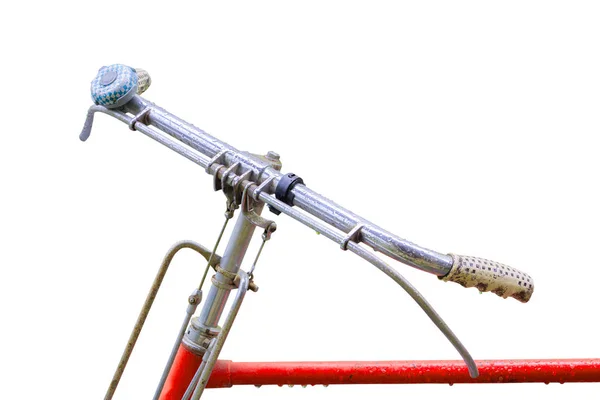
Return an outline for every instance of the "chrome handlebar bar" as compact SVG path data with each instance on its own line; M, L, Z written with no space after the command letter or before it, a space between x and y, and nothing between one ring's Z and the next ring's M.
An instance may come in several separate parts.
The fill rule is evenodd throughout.
M290 189L291 205L296 206L325 224L310 226L341 245L344 238L339 232L346 234L360 226L359 232L353 236L353 240L364 243L377 251L405 264L435 275L445 280L451 280L468 287L475 286L481 291L492 291L503 297L512 296L523 302L528 301L533 291L533 280L526 274L500 264L503 268L487 265L488 260L482 260L481 265L458 265L452 255L440 253L420 246L397 236L346 209L302 184L297 184ZM268 187L260 189L260 200L285 213L285 203L275 204L272 194L284 175L270 166L270 163L253 154L241 151L182 120L153 103L136 94L125 104L117 109L111 109L97 105L91 107L80 138L85 141L89 136L94 113L98 111L106 113L129 124L130 128L144 133L199 165L221 180L220 171L210 170L216 162L227 167L237 164L238 175L246 174L248 180L255 184L250 188L251 194L262 185L266 183ZM306 224L306 214L294 213L295 218ZM479 278L482 272L491 273L482 283ZM176 142L161 133L174 137ZM453 269L457 272L448 277Z

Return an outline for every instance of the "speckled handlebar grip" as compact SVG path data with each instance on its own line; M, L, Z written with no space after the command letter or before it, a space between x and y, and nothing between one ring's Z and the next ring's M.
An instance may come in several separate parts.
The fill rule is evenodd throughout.
M482 292L486 292L490 291L503 298L512 297L524 303L528 302L533 292L534 288L533 279L527 274L503 264L482 258L450 254L454 261L451 271L446 275L439 278L445 281L455 282L465 287L475 287Z

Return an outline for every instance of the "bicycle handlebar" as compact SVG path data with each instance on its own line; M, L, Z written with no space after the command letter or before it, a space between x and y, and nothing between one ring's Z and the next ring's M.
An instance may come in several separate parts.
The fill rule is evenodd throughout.
M132 130L137 129L198 164L218 179L222 170L213 168L215 162L227 167L235 166L236 170L247 174L249 182L253 184L250 191L269 203L275 188L284 176L259 157L246 152L242 152L175 116L138 95L147 89L151 81L147 71L118 65L102 68L92 83L92 97L97 106L91 107L80 138L83 142L89 137L94 112L102 111L124 122L128 121ZM340 235L332 230L328 237L342 245L349 240L363 243L396 260L421 270L438 276L441 280L455 282L465 287L475 287L483 292L490 291L504 298L511 297L526 303L533 293L533 281L529 275L503 264L480 258L440 253L414 244L383 229L308 188L302 183L289 188L289 206L296 206L326 224L318 227L325 230L330 226L350 236L339 240ZM192 149L173 143L157 130L170 136ZM228 184L241 183L225 176ZM294 218L300 220L305 217L299 213ZM132 119L123 113L133 114ZM300 221L310 226L308 221ZM265 183L267 187L259 189Z

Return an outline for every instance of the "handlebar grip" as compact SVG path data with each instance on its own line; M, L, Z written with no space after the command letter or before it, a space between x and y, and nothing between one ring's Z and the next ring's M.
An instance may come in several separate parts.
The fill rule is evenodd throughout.
M448 281L455 282L465 287L475 287L482 292L486 292L490 291L503 298L512 297L524 303L528 302L531 297L534 290L534 286L533 279L527 274L506 265L493 261L476 257L449 254L454 260L451 271L447 275L438 278L444 281Z

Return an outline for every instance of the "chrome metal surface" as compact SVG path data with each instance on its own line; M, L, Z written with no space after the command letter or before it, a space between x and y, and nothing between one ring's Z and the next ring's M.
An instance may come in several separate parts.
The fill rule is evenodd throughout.
M295 195L294 201L301 208L325 222L347 233L360 222L364 225L361 229L361 241L386 255L425 271L440 276L444 276L450 271L453 262L451 256L431 251L394 236L371 223L342 208L330 200L311 191L303 185L298 184L293 188ZM206 169L211 161L196 152L176 143L143 124L135 123L136 129ZM119 111L111 110L101 106L91 106L85 126L80 137L88 138L94 111L99 111L110 115L127 124L131 121L131 117ZM259 191L260 200L281 210L285 208L292 210L288 206L272 197L267 191L263 192ZM220 159L225 159L229 156L239 158L239 154L228 144L228 148L215 152L211 157L215 156L221 152ZM269 179L273 182L277 182L281 173L269 167L262 175L264 178L261 183ZM152 105L152 112L148 115L149 124L158 115L165 119L168 114L165 110L160 114L153 112L158 106ZM294 210L287 214L304 223L307 216ZM131 103L137 103L143 110L149 103L137 96L128 105L131 109ZM321 233L331 231L335 237L335 230L320 223ZM209 135L205 134L211 138L210 142L212 146L203 147L214 149L218 140ZM173 117L177 123L172 122L170 126L174 129L184 122ZM219 180L218 176L220 169L216 169L215 180ZM255 195L255 187L249 189L251 195ZM167 122L163 121L159 126L164 126ZM189 125L190 130L198 128Z
M293 189L295 205L321 220L346 233L359 223L364 225L361 231L361 241L378 251L406 264L438 276L445 276L450 270L453 262L451 256L430 250L398 237L342 207L334 202L298 183ZM152 110L145 116L148 123L196 150L192 151L187 148L167 139L144 124L136 123L135 128L206 169L216 155L227 150L220 157L230 166L238 161L253 172L251 180L259 184L270 177L274 176L274 184L280 179L281 173L273 168L265 168L263 161L246 152L242 152L178 118L152 103L147 101L136 95L126 106L126 110L136 115L149 106ZM89 134L93 111L101 111L129 124L132 119L121 112L107 109L100 106L93 106L88 114L88 119L80 137L84 140ZM205 157L197 153L202 153Z
M208 358L204 367L202 367L200 378L196 386L192 396L192 400L199 400L204 390L227 337L230 331L234 321L238 313L245 296L248 289L249 279L247 274L243 271L239 270L240 281L236 296L229 312L226 318L221 332L217 338L213 348L208 353Z
M210 256L207 261L207 264L200 282L198 289L202 288L209 270L211 266L211 262L216 252L224 233L229 221L233 216L233 209L230 213L229 210L225 213L225 220L216 241Z
M347 250L347 246L350 241L359 242L359 238L360 232L362 229L364 225L362 224L358 224L349 232L343 240L340 246L342 250L346 251Z
M254 200L258 200L258 197L263 190L267 189L268 193L275 178L275 176L270 176L270 177L264 180L254 191L253 196Z
M155 140L170 149L185 157L191 161L204 168L208 165L209 160L204 156L196 151L175 142L161 133L144 124L138 122L134 124L136 130ZM91 106L88 111L87 117L82 131L79 136L80 140L85 141L89 138L95 113L100 112L111 116L128 125L131 123L132 117L118 110L114 110L101 106Z
M194 317L191 321L189 328L186 332L182 340L183 346L188 350L197 355L203 355L206 351L211 339L215 338L220 333L220 327L206 327L201 324L198 317Z
M146 119L147 114L151 111L151 107L146 107L146 108L142 110L139 114L135 115L131 120L129 124L129 129L133 131L136 131L135 124L139 122L146 124L145 117Z
M247 250L256 226L242 215L239 215L229 241L220 263L220 267L224 270L236 274L240 267ZM209 326L217 326L219 320L227 301L230 290L219 288L214 285L212 285L206 298L205 303L200 315L199 320L202 325ZM220 273L217 273L215 278L218 282L226 284L231 280ZM263 207L263 203L257 203L254 208L254 212L260 216Z
M237 275L256 227L260 226L255 223L256 218L265 221L268 230L274 223L259 216L265 203L259 202L253 204L251 213L254 214L254 219L248 218L249 211L245 209L239 216L228 243L216 273L211 280L211 287L199 317L192 322L192 326L184 337L183 344L189 350L197 354L205 353L204 344L213 337L218 328L218 324L231 291L235 286L234 279ZM225 177L231 176L226 170L223 174L225 184ZM251 185L249 181L244 181L246 186ZM247 196L243 196L245 202ZM234 176L229 179L235 180Z
M366 220L301 184L297 184L292 190L295 205L321 220L346 233L359 223L364 225L361 231L361 241L378 251L406 264L438 276L444 276L450 271L453 262L450 256L417 245L395 235ZM230 150L219 157L227 167L239 161L245 168L253 171L251 180L259 184L270 176L275 176L275 185L279 180L282 174L272 168L265 168L263 161L247 152L241 152L228 144L217 139L198 128L180 119L154 104L137 95L124 107L127 111L135 115L149 106L153 109L147 116L147 123L157 128L211 159L225 150Z
M424 271L440 276L446 275L452 267L453 260L450 256L433 251L396 236L363 218L342 207L334 202L302 185L296 185L292 190L294 194L294 204L319 219L347 233L355 226L360 223L364 225L361 231L361 241L376 250L396 260Z

